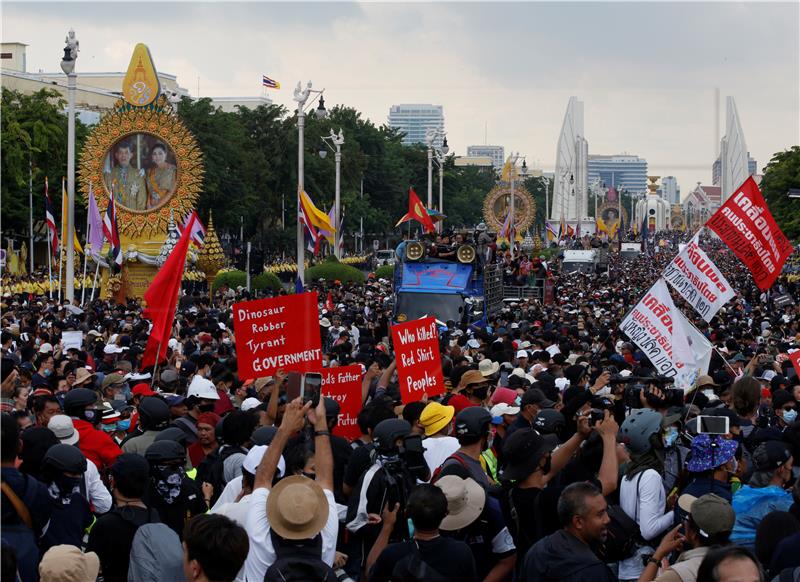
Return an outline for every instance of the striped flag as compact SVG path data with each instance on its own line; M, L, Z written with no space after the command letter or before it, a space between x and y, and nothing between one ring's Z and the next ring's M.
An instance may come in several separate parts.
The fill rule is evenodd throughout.
M117 226L116 209L113 191L109 197L109 201L103 221L103 230L105 237L109 242L110 247L109 256L112 262L121 267L123 260L123 256Z
M66 243L68 219L68 196L66 190L65 179L62 177L62 236L64 240L64 252L66 252ZM82 254L83 250L78 240L76 231L73 228L73 243L75 252Z
M498 238L508 241L510 241L511 237L511 215L510 211L509 211L501 228Z
M191 222L190 240L195 243L197 247L202 247L205 241L206 229L199 218L196 211L192 211L185 219L181 228L178 229L181 234L186 227ZM194 221L191 223L193 217Z
M46 176L45 178L46 220L49 231L49 236L51 244L51 252L54 257L58 256L59 240L51 200L49 196L48 185L48 180Z
M270 78L265 75L262 75L262 85L265 87L275 89L280 89L281 87L280 83Z
M318 253L322 236L321 232L316 229L309 214L307 207L301 203L299 206L299 214L298 219L305 228L305 231L307 235L307 250L315 255Z
M548 220L546 223L546 236L547 240L551 242L558 240L559 236L552 224Z

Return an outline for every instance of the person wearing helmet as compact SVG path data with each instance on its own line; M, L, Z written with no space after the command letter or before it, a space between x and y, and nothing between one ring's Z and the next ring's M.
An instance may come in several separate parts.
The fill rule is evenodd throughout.
M209 380L197 374L193 378L188 388L185 403L188 409L186 414L174 421L173 425L178 427L186 432L189 446L198 440L197 427L197 420L200 414L207 412L213 412L219 395L213 383Z
M42 462L41 478L48 490L52 507L52 515L46 531L40 542L40 546L43 553L53 546L64 544L81 547L84 530L93 522L90 505L87 499L84 475L87 465L86 456L76 447L65 444L56 444L49 448Z
M490 478L485 469L481 455L489 446L489 438L491 433L492 419L491 413L482 407L471 406L458 413L455 418L455 435L460 445L459 449L444 461L432 478L432 482L446 475L457 475L463 479L471 478L489 491L496 489L497 485Z
M101 420L102 411L97 405L98 396L96 392L83 388L75 388L67 393L64 399L64 413L73 419L73 425L79 436L78 446L87 459L95 464L101 472L111 466L122 451L110 435L96 428Z
M663 481L665 446L662 430L663 415L653 409L641 408L633 411L623 423L620 429L620 435L630 454L631 458L620 486L620 504L624 512L639 525L642 538L646 541L655 539L673 525L674 517L665 492ZM654 549L646 543L637 549L633 556L620 562L619 571L620 580L637 580L644 569L642 555L653 554ZM674 506L674 496L669 500Z
M156 437L163 429L167 428L170 418L169 406L161 398L153 396L146 396L140 402L138 408L138 421L140 433L133 433L123 443L122 448L123 452L144 455L147 449L154 441Z
M150 466L150 475L149 484L143 500L147 506L156 510L162 522L168 526L181 536L186 522L191 517L204 513L208 510L200 485L187 476L184 467L187 453L181 444L173 440L157 440L148 447L144 455Z

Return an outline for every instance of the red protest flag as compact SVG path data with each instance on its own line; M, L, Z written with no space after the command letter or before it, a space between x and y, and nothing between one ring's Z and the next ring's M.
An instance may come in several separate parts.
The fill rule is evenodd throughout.
M153 324L142 360L142 368L155 365L165 358L168 343L171 334L188 248L192 238L193 225L196 215L192 215L178 242L144 294L147 305L143 313L143 317L149 319Z
M407 214L402 217L396 225L397 226L402 223L412 219L416 220L422 224L425 231L428 232L434 232L435 228L433 222L424 206L415 192L412 187L409 190L409 209Z
M749 269L757 286L763 291L769 289L779 275L786 260L793 251L793 247L776 223L757 185L751 175L705 224L715 232Z
M793 365L796 372L798 378L800 378L800 350L796 350L790 354L789 353L789 358Z

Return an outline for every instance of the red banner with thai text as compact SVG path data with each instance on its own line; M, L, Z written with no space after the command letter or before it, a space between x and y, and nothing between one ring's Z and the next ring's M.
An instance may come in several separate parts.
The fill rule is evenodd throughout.
M751 175L705 224L717 234L749 269L757 286L762 290L769 289L781 272L784 262L793 251L793 247L776 223L757 185Z
M391 329L402 402L407 403L421 400L424 395L432 397L445 392L439 349L438 332L434 316L421 319L395 325Z
M238 375L242 380L272 375L278 370L305 372L317 370L322 367L321 339L318 316L317 293L311 292L237 303L232 306L236 343Z

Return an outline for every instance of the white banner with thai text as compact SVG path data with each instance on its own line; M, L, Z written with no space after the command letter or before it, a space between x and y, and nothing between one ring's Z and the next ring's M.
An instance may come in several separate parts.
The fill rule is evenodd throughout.
M644 353L654 366L658 374L674 378L674 387L689 390L693 385L698 372L696 361L688 340L687 335L664 280L660 278L623 320L620 328Z
M665 269L662 276L703 318L708 323L724 304L734 297L735 292L724 276L703 250L699 246L699 232L673 260Z

